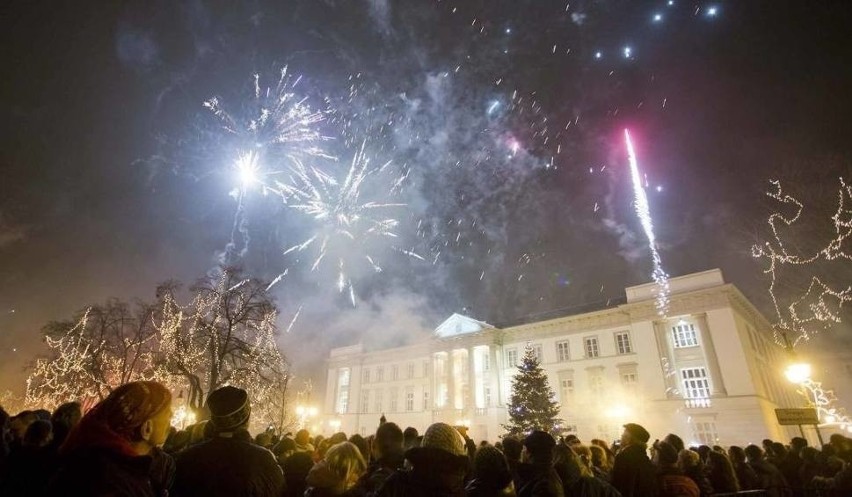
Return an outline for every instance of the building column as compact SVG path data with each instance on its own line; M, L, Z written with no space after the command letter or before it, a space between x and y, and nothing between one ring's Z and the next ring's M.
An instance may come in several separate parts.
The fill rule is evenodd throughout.
M497 345L493 343L488 345L489 349L489 381L491 392L491 403L485 407L495 407L501 405L501 397L499 376L497 358Z
M710 331L706 313L703 313L696 316L700 332L702 349L704 353L706 363L710 371L712 395L727 395L720 367Z
M467 350L468 356L468 399L469 405L464 406L470 411L471 415L475 414L475 410L477 407L476 402L477 392L479 387L476 380L475 355L475 350L473 346L468 346Z
M674 357L670 334L667 329L667 325L665 321L653 321L657 349L660 355L660 366L663 376L666 393L666 398L673 398L675 391L679 391L677 380L677 370L674 361Z
M447 362L446 366L447 378L447 408L451 410L455 410L455 363L454 350L450 349L447 353Z

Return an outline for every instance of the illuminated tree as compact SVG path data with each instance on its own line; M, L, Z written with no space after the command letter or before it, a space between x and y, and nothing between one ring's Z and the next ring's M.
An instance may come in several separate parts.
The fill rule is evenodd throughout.
M242 277L239 270L226 267L218 281L202 281L191 289L193 296L188 305L182 306L177 302L175 286L161 287L160 295L162 306L158 322L160 349L160 369L171 378L171 384L187 389L187 402L190 409L198 410L203 407L208 393L224 385L234 385L247 390L253 406L252 420L256 426L274 426L280 428L285 424L285 397L289 375L286 362L276 343L276 308L266 291L267 285L261 281Z
M528 345L518 371L513 380L512 391L507 408L510 421L503 427L512 435L519 436L527 434L533 430L539 430L554 433L557 426L561 421L558 417L560 408L558 403L554 400L555 395L550 387L546 374L543 370L532 348Z

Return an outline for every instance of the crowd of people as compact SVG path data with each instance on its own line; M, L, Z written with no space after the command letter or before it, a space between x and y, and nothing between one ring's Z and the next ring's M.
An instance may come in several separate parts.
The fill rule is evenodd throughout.
M809 447L805 438L793 438L788 445L764 439L761 445L686 447L682 439L673 433L651 443L648 431L639 424L627 423L620 440L612 444L596 439L583 443L575 434L557 438L544 431L534 431L522 437L506 437L494 443L472 441L464 428L435 422L422 433L384 420L371 436L336 434L327 438L301 430L293 436L263 432L252 438L247 430L252 410L246 391L229 386L213 391L208 398L209 419L179 431L171 427L171 392L156 382L135 382L122 385L84 414L79 403L63 404L52 413L44 410L24 411L12 417L0 408L0 496L121 496L134 497L187 496L324 497L328 496L381 497L423 496L614 497L699 497L737 494L777 497L851 496L852 488L852 440L836 434L821 448Z

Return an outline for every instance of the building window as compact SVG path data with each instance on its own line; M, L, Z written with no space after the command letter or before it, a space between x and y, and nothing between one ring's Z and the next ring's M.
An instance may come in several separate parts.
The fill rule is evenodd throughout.
M592 358L599 357L600 354L598 341L597 337L588 337L584 339L585 350L586 358Z
M409 363L407 369L407 379L413 379L415 375L415 367L414 363Z
M361 405L361 412L364 413L368 413L369 411L369 391L367 390L362 390Z
M540 344L535 344L528 346L531 348L533 357L534 357L540 365L543 362L542 345Z
M398 412L398 389L394 386L390 391L389 412Z
M363 372L363 380L365 384L369 383L370 381L370 370L369 368L365 368Z
M718 434L717 434L715 422L711 421L695 421L692 425L692 427L694 442L701 444L710 446L718 444Z
M383 380L383 371L384 373L383 367L377 367L376 372L376 381L378 382L382 382Z
M682 322L673 327L672 330L675 348L682 348L698 346L698 340L694 324Z
M485 350L482 354L482 369L485 373L486 372L490 371L490 352L489 350Z
M414 394L413 389L409 388L406 392L405 409L409 412L414 410Z
M429 390L425 388L423 395L423 410L425 411L430 409L429 394Z
M517 354L517 349L511 348L513 349L505 349L506 364L506 368L507 367L513 368L517 366L518 357Z
M681 374L683 383L683 394L685 398L692 399L706 399L710 397L710 387L709 380L707 377L705 367L694 367L692 368L685 368L681 370Z
M568 402L573 399L574 389L574 383L573 378L561 378L560 381L560 400L563 404Z
M638 374L635 372L626 372L621 374L621 381L623 386L626 390L631 391L635 391L638 380Z
M618 354L628 354L632 353L632 346L630 341L630 337L628 332L620 332L615 334L616 348Z
M486 407L490 407L491 403L491 388L488 386L484 386L483 390L484 406Z
M338 384L337 407L336 411L339 413L344 413L348 411L350 375L350 368L341 368L338 373Z
M379 413L383 412L383 391L378 389L375 393L375 412Z
M395 381L399 379L399 369L398 365L393 365L392 368L392 381Z
M569 349L569 342L567 341L556 342L557 354L557 360L560 362L564 362L570 360Z
M601 399L605 394L604 387L604 380L602 368L594 368L594 370L589 372L589 382L590 392L593 398L597 399Z

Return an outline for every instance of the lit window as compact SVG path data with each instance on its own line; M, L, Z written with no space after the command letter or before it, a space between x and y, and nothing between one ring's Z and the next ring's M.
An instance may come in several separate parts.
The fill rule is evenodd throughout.
M338 386L337 399L336 412L340 413L344 413L348 411L349 398L350 368L341 368L338 373Z
M383 412L383 391L381 390L377 390L375 396L375 412L379 412L379 413Z
M517 353L517 349L506 349L505 353L506 357L506 366L511 368L516 367L518 359Z
M406 392L406 398L405 405L406 411L410 411L409 412L414 410L414 393L412 389L408 389Z
M484 402L485 407L489 407L491 404L491 390L489 386L484 386L483 392Z
M542 347L541 344L533 344L535 345L531 345L533 355L536 359L540 365L543 361Z
M628 354L632 353L632 348L630 340L629 332L620 332L615 335L616 343L616 349L618 354Z
M599 350L599 346L597 337L588 337L584 339L586 357L589 358L599 357L600 353Z
M424 390L423 397L423 410L425 411L429 409L430 409L429 396L429 392L428 390Z
M560 399L563 404L568 402L573 399L574 389L574 383L573 378L562 378L560 381Z
M384 373L383 367L378 367L376 370L376 381L378 382L382 382L383 380L383 371Z
M698 346L698 340L694 324L681 322L673 327L672 330L675 348L682 348Z
M407 369L407 379L410 379L414 378L415 374L415 367L414 363L409 363Z
M715 422L711 421L697 421L692 423L692 428L694 441L704 445L710 446L718 444L718 437Z
M710 384L704 367L695 367L693 368L685 368L681 370L683 386L683 394L686 399L706 399L710 397Z
M364 368L363 376L364 380L363 380L365 384L370 382L370 370L371 369L367 368L365 370Z
M567 341L556 342L557 354L557 358L559 362L564 362L570 360L569 349L569 342Z
M487 350L482 353L482 368L484 372L488 372L490 369L490 358L489 351Z
M395 387L390 389L390 395L389 408L390 412L397 412L398 408L398 389Z
M593 368L595 369L589 372L589 383L590 391L592 398L597 399L601 399L605 395L604 384L604 379L602 368Z
M398 365L393 365L392 368L392 380L394 381L399 379L399 369Z
M628 389L634 389L638 381L638 374L634 372L630 372L628 373L621 373L621 379L622 385Z
M361 412L364 413L368 413L369 411L369 391L367 390L362 390L361 405Z

